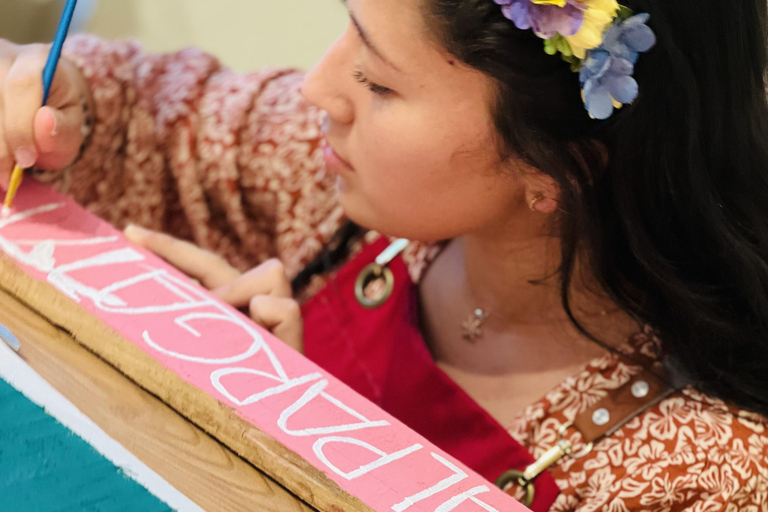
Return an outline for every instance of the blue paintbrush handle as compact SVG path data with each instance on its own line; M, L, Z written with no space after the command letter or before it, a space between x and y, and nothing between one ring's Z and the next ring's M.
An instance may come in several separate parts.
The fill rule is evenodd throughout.
M46 105L55 73L61 54L62 48L70 26L77 2L77 0L67 0L67 2L48 57L43 73L43 84L44 88L42 105Z

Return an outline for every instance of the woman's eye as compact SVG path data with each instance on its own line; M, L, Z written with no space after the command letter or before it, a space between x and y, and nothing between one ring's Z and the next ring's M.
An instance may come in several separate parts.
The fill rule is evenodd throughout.
M370 81L362 72L361 70L355 70L354 75L355 80L369 89L375 94L382 96L386 96L392 94L394 91L386 87L382 86Z

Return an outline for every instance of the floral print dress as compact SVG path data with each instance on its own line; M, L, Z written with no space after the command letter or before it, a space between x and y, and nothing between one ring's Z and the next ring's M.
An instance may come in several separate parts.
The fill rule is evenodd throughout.
M303 75L297 71L276 68L242 76L222 67L215 58L191 48L171 55L147 55L133 42L107 42L87 36L76 36L67 43L66 54L78 64L92 88L95 104L93 135L77 162L67 170L42 177L119 228L130 222L185 238L226 257L234 265L243 270L273 256L283 260L291 278L328 242L344 218L334 196L334 178L324 170L319 140L320 112L308 105L298 94ZM633 511L674 512L768 512L768 419L725 404L687 387L636 417L582 459L563 459L551 471L561 491L552 512ZM629 380L641 368L615 355L607 355L593 361L528 408L507 426L509 434L537 457L557 443L559 427ZM628 339L624 351L635 360L658 365L660 342L648 331ZM403 255L415 283L440 248L412 242ZM307 298L322 287L327 276L317 276L305 294ZM363 244L379 236L371 234Z

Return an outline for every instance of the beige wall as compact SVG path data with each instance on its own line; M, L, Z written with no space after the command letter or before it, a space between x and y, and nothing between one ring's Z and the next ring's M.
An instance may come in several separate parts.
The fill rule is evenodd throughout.
M0 0L0 37L19 43L42 42L50 42L54 36L66 0ZM79 0L71 28L76 31L87 19L95 0Z
M100 0L87 30L102 37L113 38L136 37L151 51L168 51L192 45L213 53L235 69L242 71L257 69L269 66L293 66L308 69L343 31L347 23L346 11L339 0Z

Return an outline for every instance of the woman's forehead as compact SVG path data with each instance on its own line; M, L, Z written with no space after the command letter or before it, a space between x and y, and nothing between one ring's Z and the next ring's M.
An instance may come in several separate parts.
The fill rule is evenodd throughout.
M419 71L430 59L440 59L440 53L434 44L425 22L422 8L423 0L347 0L346 4L353 22L370 51L402 72L410 72Z

